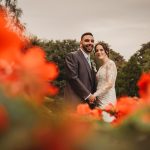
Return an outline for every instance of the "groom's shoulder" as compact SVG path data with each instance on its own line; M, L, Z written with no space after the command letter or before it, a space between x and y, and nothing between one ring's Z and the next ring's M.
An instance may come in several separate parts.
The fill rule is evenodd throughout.
M80 50L75 50L77 51L73 51L67 54L68 55L78 55Z

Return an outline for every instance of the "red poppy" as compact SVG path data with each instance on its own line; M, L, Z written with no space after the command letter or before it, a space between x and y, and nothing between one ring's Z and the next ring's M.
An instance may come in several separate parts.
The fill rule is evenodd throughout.
M144 123L150 124L150 113L146 113L144 114L143 114L142 118L141 116L141 121Z
M9 16L7 15L6 11L0 11L0 58L3 59L7 59L9 61L15 58L20 56L20 49L24 46L26 42L25 42L26 40L22 37L21 39L19 35L20 34L18 34L14 31L13 30L10 26L9 24L10 20Z
M22 58L21 56L19 60L18 58L18 62L14 63L12 67L11 65L12 73L7 76L6 80L3 81L4 85L7 89L9 89L10 94L15 95L23 95L28 98L30 99L37 100L39 103L43 99L45 95L49 94L50 95L54 95L58 93L58 89L55 86L51 85L50 81L53 81L58 75L58 67L53 63L47 63L45 60L45 54L43 50L37 47L30 49L25 53L22 53Z
M114 106L110 105L105 108L105 112L106 111L115 116L115 120L111 123L114 124L119 124L121 123L136 111L134 110L137 110L138 106L138 101L136 99L129 97L123 97L118 100L116 105Z
M79 104L77 107L77 114L82 115L86 115L93 118L97 119L101 119L101 115L102 111L101 109L97 108L91 110L88 104Z
M144 73L140 78L137 84L139 88L139 94L141 97L141 99L142 97L145 102L150 102L150 73Z
M4 13L0 16L0 49L1 53L0 54L0 80L7 92L8 93L12 95L22 95L29 99L36 100L37 102L41 102L44 98L44 96L48 94L50 95L54 95L58 93L58 88L54 87L56 86L51 85L51 82L57 77L59 72L57 67L54 63L50 62L46 62L46 56L44 52L41 48L37 47L30 48L25 51L27 52L23 52L22 49L26 43L26 40L21 38L24 36L20 37L18 33L14 31L13 32L9 26L7 26L7 25L9 21L9 17Z

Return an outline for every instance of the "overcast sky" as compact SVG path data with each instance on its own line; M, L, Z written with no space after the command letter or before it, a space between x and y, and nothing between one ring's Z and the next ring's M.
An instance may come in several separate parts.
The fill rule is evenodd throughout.
M18 5L23 11L22 22L26 23L27 30L28 32L37 36L42 39L55 40L71 39L75 39L79 42L81 34L88 31L93 33L96 42L102 40L106 42L110 45L112 49L124 56L125 59L129 59L135 52L141 48L141 44L143 44L150 41L150 0L18 0Z

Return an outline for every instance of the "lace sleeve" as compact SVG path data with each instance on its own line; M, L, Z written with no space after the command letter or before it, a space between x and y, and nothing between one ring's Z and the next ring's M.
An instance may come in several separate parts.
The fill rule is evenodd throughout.
M100 98L104 96L109 90L111 88L114 86L115 86L116 77L117 75L117 71L116 66L114 62L109 62L108 65L107 63L105 67L106 71L106 81L94 94L94 96L98 96Z

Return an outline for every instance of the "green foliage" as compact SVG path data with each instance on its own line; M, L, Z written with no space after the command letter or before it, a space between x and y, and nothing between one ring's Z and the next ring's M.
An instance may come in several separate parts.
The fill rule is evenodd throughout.
M10 13L5 13L10 15L8 16L12 19L11 20L15 26L19 29L21 30L19 31L24 31L25 29L25 25L20 22L20 18L23 12L22 13L22 9L17 6L17 0L1 0L0 3L0 10L5 11L3 12L7 11L6 12L8 11Z
M138 63L141 67L143 72L146 72L150 70L150 60L149 62L150 58L150 42L147 43L142 45L142 48L135 53L134 55L137 59Z
M145 72L148 72L150 69L150 60L149 62L150 58L150 48L148 49L146 49L144 54L143 55L143 61L144 59L142 66L143 69L141 69Z
M118 80L117 83L118 85L119 83L120 89L118 89L117 94L117 95L121 96L123 95L134 96L138 96L138 89L136 85L138 80L139 80L140 77L142 72L141 67L139 66L135 57L131 57L131 58L126 64L120 71L118 74L118 78L120 78L119 82Z
M14 16L12 16L18 18L21 17L22 13L22 10L21 9L17 7L17 0L1 0L0 3L1 4L5 4L3 5L11 11L9 12L13 12Z
M124 66L121 67L123 68L118 69L117 72L116 86L116 93L117 97L119 97L123 95L126 95L125 92L126 94L124 85L125 81L125 73L123 72L124 70L123 71L124 67L125 65L126 67L127 61L126 63L125 61Z
M124 56L122 56L118 53L111 49L110 53L110 57L115 63L117 67L118 72L123 66L124 66L126 62L124 58L122 57Z
M142 45L141 49L136 52L122 68L122 69L118 71L118 76L116 85L120 88L116 88L117 96L127 95L130 96L138 96L138 87L136 85L137 82L140 77L140 75L144 72L148 72L150 69L150 42L147 43Z

